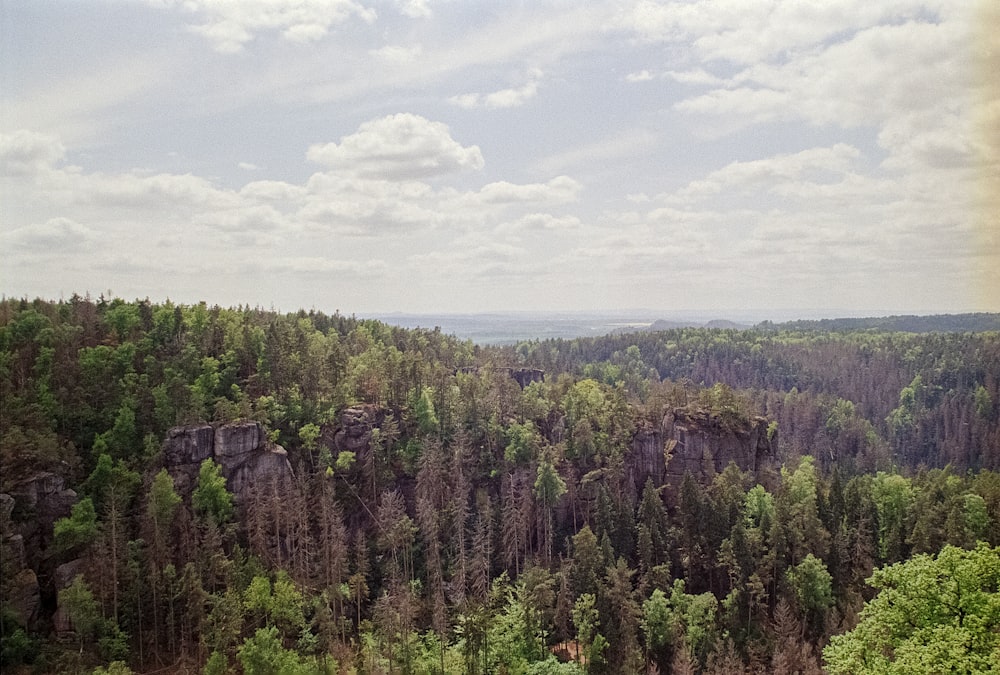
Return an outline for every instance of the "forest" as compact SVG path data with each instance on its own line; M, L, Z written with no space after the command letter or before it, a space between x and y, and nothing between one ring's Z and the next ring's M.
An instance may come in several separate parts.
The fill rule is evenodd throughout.
M724 674L995 672L1000 661L1000 336L995 315L977 316L967 330L883 328L865 322L769 324L750 329L686 328L483 347L434 330L406 329L352 316L74 296L67 300L4 299L0 304L0 566L2 665L4 673L633 673Z

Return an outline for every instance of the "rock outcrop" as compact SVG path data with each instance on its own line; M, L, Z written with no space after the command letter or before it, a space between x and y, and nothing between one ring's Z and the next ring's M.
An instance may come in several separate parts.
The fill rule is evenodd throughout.
M186 494L194 489L200 464L206 459L212 458L220 465L229 489L239 502L251 486L289 480L293 474L286 452L282 447L269 442L259 422L243 422L215 427L205 424L176 427L169 431L163 445L164 464L173 477L179 491Z
M0 494L0 557L3 561L6 580L5 607L16 622L23 627L31 627L38 617L40 602L40 589L36 573L27 564L23 535L15 531L12 517L16 505L14 497L8 494Z
M10 502L4 500L4 516L5 540L20 535L20 542L12 542L15 548L21 550L24 566L37 569L45 548L50 544L53 534L53 524L60 518L69 516L73 505L77 500L77 492L66 488L64 478L52 472L40 472L13 485L9 494Z
M633 438L631 455L627 467L637 493L641 491L647 479L652 478L654 485L666 485L665 495L669 504L676 493L685 473L690 472L695 479L707 484L732 461L742 470L758 475L772 467L776 452L777 437L768 438L768 422L764 417L728 418L701 409L679 408L666 414L659 425L647 422L639 428Z
M332 448L335 453L346 451L357 453L360 457L362 453L368 450L372 437L373 429L380 428L385 420L386 410L377 406L368 404L348 407L341 412L338 427L333 433L333 441Z

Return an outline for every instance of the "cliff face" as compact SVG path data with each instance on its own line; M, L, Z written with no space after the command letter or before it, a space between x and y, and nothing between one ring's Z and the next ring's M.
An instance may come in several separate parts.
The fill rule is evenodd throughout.
M768 422L763 416L734 421L706 411L678 408L666 414L658 426L647 423L638 430L633 438L631 456L628 463L629 474L638 493L642 490L647 478L651 478L655 485L668 485L665 491L669 502L679 487L685 472L690 472L695 479L708 484L716 474L722 472L731 461L742 470L757 475L773 467L777 446L777 437L768 438Z
M270 443L264 435L262 426L256 421L223 425L217 428L207 424L176 427L169 431L163 445L164 464L174 478L178 491L182 493L189 493L196 485L199 466L206 459L212 458L219 463L227 480L227 487L239 502L249 487L258 484L289 480L293 474L286 452L281 446Z

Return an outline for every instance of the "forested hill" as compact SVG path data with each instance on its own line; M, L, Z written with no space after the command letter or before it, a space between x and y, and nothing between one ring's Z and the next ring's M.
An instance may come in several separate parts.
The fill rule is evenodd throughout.
M994 332L913 334L872 331L824 333L820 331L716 330L688 328L649 333L635 333L592 338L525 342L515 348L517 359L553 374L566 373L592 378L610 385L620 382L631 394L641 398L656 380L690 383L701 387L722 384L741 391L751 400L754 411L779 422L785 455L813 454L823 464L872 469L898 463L909 467L1000 468L1000 439L996 409L1000 388L1000 334Z
M995 595L1000 576L1000 336L996 333L687 329L484 348L432 330L409 330L351 316L74 297L65 302L6 300L0 303L0 531L2 535L0 632L4 672L485 673L756 673L883 672L895 651L922 664L973 671L1000 650L1000 626L971 591ZM948 611L918 611L884 643L853 627L874 591L864 582L876 569L892 564L910 565L920 579L933 577L939 563L963 578L963 596L951 604L975 631L945 650L921 652L922 621L947 621ZM874 581L891 586L901 573L896 566Z
M869 331L925 333L932 332L973 332L1000 331L1000 313L966 313L964 314L930 315L896 315L884 317L825 319L817 320L799 320L779 323L765 322L756 327L762 330L804 330L827 331Z

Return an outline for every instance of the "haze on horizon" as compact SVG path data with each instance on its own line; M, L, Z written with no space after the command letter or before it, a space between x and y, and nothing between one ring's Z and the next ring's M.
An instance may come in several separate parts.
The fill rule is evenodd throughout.
M902 0L820 2L631 1L496 3L419 0L96 0L85 3L0 0L0 290L4 295L55 298L110 291L121 297L356 313L451 313L522 310L596 311L617 308L696 310L724 318L733 307L763 312L807 307L812 314L1000 312L1000 3Z

